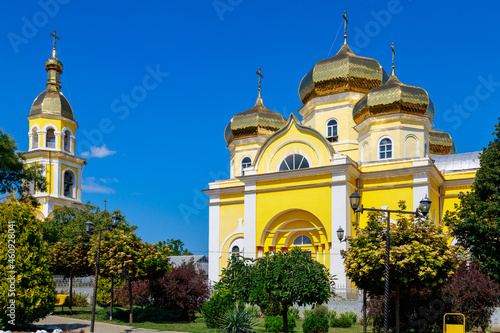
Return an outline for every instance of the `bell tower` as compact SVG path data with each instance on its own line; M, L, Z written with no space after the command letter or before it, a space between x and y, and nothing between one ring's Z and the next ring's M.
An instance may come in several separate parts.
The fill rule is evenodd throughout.
M46 192L37 191L32 195L37 198L40 205L38 208L41 213L40 218L48 217L53 211L66 206L76 207L82 204L81 196L82 174L83 168L86 163L85 159L75 156L75 137L78 124L75 120L72 108L61 91L60 75L62 74L63 65L56 55L56 42L59 38L55 32L50 34L54 39L53 44L52 57L45 62L45 68L48 74L45 90L37 96L33 103L28 117L29 123L29 150L24 154L27 164L38 163L44 166L47 186Z

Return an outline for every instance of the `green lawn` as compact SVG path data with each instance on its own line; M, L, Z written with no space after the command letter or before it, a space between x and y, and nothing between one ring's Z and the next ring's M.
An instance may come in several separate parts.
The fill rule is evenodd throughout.
M135 327L160 330L165 331L191 332L196 333L201 333L220 332L220 330L207 328L203 318L199 317L193 322L158 322L154 323L150 322L134 323L133 326ZM90 320L92 311L92 307L89 306L85 307L73 307L73 314L70 314L66 306L63 313L60 307L57 307L53 314L53 315L78 319ZM363 328L361 324L357 323L351 328L330 328L328 332L335 333L363 333ZM108 320L103 320L96 315L96 322L111 323L117 325L128 325L128 322L113 319L112 323ZM266 332L264 328L264 318L258 318L257 333ZM295 332L301 333L303 320L298 320ZM368 332L371 332L371 327L368 327Z

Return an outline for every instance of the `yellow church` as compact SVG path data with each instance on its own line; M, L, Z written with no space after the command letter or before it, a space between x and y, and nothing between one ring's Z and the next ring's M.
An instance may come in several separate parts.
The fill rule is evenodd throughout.
M339 241L336 232L340 227L350 236L356 234L353 225L357 217L350 207L349 196L357 190L361 196L361 204L367 208L398 209L398 201L405 200L409 210L416 210L425 195L432 201L429 218L439 224L445 212L453 209L458 200L458 194L469 189L479 166L479 152L457 154L450 134L433 129L434 105L428 93L422 88L402 83L395 75L393 58L392 75L388 75L377 60L356 55L349 49L346 33L343 45L335 56L318 61L299 83L299 96L303 105L297 112L301 116L292 115L287 119L265 107L261 96L260 79L257 101L251 109L235 114L226 127L224 135L230 155L230 178L211 182L205 192L209 197L209 280L216 282L230 255L236 253L251 258L261 257L266 252L283 251L296 246L311 253L312 258L326 266L331 274L336 275L338 284L349 285L340 253L348 245ZM359 215L361 228L366 224L367 214Z
M29 150L24 154L27 164L38 163L45 167L47 188L45 192L33 191L33 196L37 198L39 205L36 218L43 219L49 216L53 211L65 206L76 207L82 205L81 195L82 183L82 171L86 163L85 159L75 156L75 135L79 125L75 120L73 111L68 101L61 91L60 75L62 74L63 65L56 55L56 39L60 39L53 33L54 41L52 55L45 63L45 68L48 74L45 90L37 96L33 103L28 117L29 123Z

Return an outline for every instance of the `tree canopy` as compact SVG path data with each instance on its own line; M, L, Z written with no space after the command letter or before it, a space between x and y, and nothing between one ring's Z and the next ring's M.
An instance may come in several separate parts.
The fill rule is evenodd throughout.
M17 144L10 135L6 133L0 127L0 194L4 194L18 192L20 201L28 202L35 206L37 200L31 195L30 190L36 189L42 191L46 191L46 183L43 174L44 169L42 165L34 163L28 166L24 164L24 158L21 152L17 152Z
M446 213L445 221L452 229L452 234L461 245L469 249L472 256L477 259L483 272L486 272L498 282L500 282L500 117L499 122L495 127L494 138L480 155L480 167L477 172L470 192L459 194L460 204L455 206L455 211Z
M284 332L288 332L288 308L296 303L300 305L311 304L320 304L326 302L332 294L334 282L330 277L325 266L312 259L310 253L303 251L298 248L293 248L289 251L283 252L267 253L261 258L255 260L247 259L240 260L238 256L233 256L230 260L228 267L223 271L220 282L216 286L216 290L229 290L235 299L261 306L271 304L280 305L283 319Z
M49 249L46 241L42 240L41 233L41 222L38 221L33 213L33 208L25 205L19 205L14 201L0 204L0 243L3 247L0 254L0 326L4 328L20 327L37 320L43 318L53 311L56 300L55 284L49 266Z

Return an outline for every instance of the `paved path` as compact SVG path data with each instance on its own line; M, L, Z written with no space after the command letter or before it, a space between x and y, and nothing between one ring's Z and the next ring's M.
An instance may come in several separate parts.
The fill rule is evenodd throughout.
M90 332L90 320L83 320L64 317L55 316L51 315L36 323L38 325L45 325L56 326L64 330L73 330L79 332L82 328L86 333ZM126 326L95 322L95 328L94 333L126 333L126 330L131 330L128 332L135 333L172 333L172 331L163 331Z

